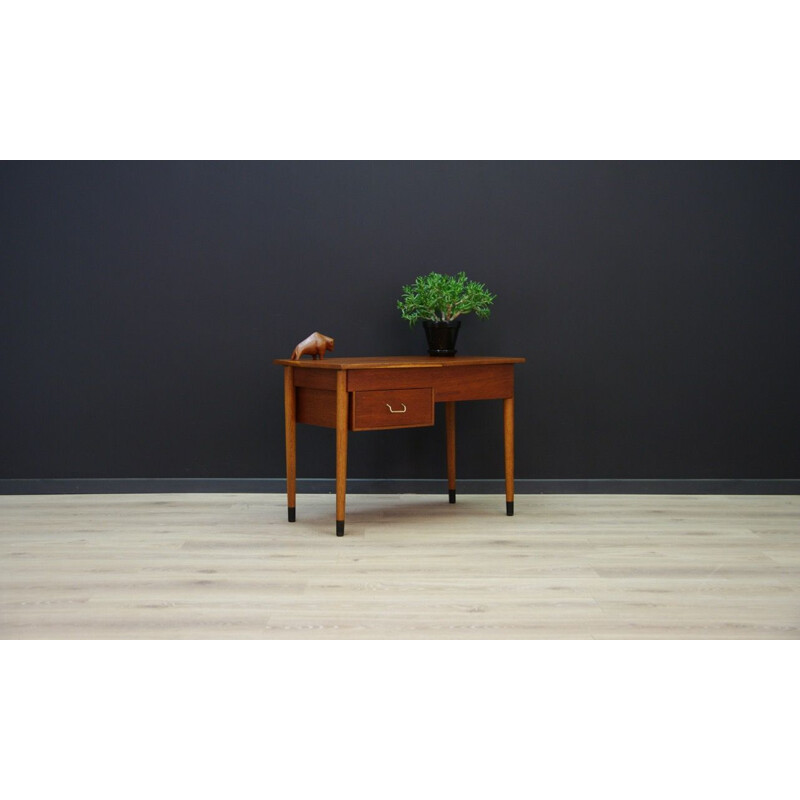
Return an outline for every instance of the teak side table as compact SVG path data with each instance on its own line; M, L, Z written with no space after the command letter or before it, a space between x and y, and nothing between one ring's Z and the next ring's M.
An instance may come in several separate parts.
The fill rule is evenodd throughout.
M294 523L296 516L296 424L300 423L328 427L336 429L336 535L344 535L348 432L429 426L434 425L434 403L445 403L446 440L449 501L454 504L456 495L455 442L455 402L465 400L503 399L506 511L510 517L514 512L514 365L525 362L525 358L479 357L414 357L385 357L335 358L313 360L276 359L274 363L284 367L285 426L288 520Z

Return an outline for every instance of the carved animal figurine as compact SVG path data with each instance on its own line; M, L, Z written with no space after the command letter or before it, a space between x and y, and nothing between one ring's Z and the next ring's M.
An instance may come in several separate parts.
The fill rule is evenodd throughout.
M332 351L334 348L334 339L323 335L318 332L314 332L296 346L291 356L291 360L299 360L302 355L306 354L310 354L313 360L324 358L325 351Z

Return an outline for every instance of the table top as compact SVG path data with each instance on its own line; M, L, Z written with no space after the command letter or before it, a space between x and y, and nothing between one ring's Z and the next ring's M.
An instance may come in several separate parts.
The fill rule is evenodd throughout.
M523 363L526 359L518 357L456 356L450 357L428 356L394 356L372 357L328 358L313 360L309 358L297 360L285 359L275 359L273 363L283 366L302 368L337 370L406 368L410 367L443 368L462 366L478 366Z

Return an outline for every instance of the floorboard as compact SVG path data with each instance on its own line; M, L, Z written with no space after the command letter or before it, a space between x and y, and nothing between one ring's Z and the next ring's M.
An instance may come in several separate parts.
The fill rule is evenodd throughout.
M297 523L287 523L283 495L223 494L0 496L0 639L800 639L800 496L575 495L524 495L516 497L516 516L506 517L503 497L465 494L452 506L443 495L349 495L346 536L334 536L334 498L329 495L298 495Z

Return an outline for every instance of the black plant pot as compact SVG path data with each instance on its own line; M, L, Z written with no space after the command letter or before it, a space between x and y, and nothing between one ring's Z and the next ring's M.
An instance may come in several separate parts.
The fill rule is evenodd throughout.
M446 357L455 356L456 352L455 347L456 340L461 323L461 320L432 322L423 320L423 324L428 342L428 353L432 356L444 356Z

